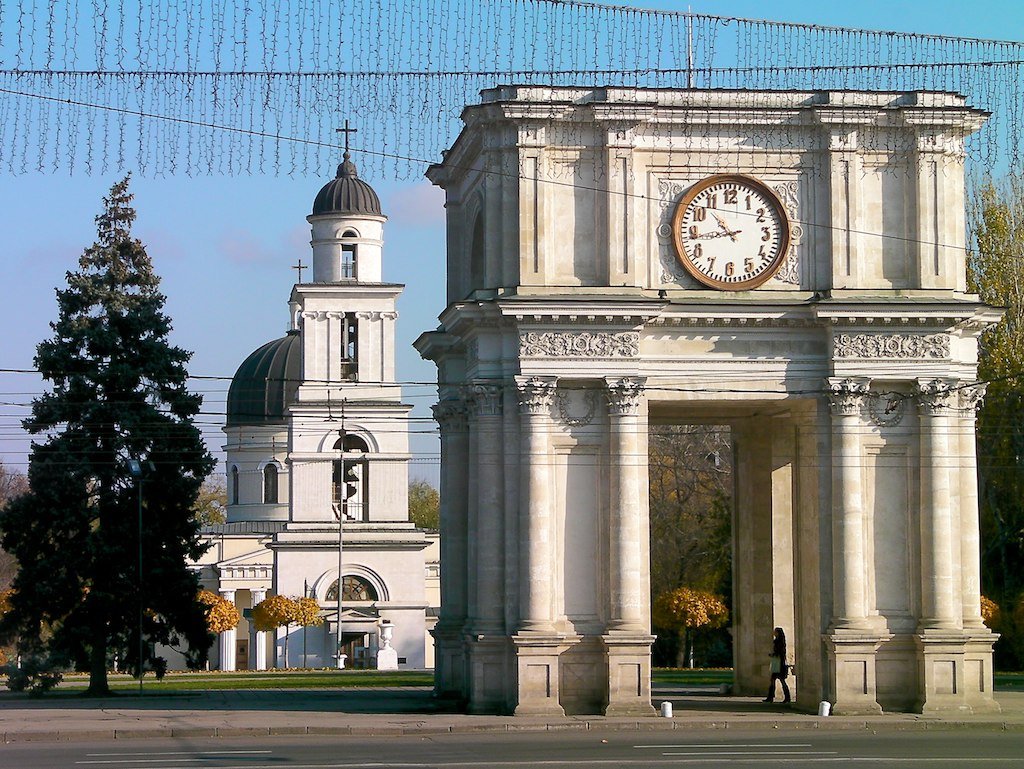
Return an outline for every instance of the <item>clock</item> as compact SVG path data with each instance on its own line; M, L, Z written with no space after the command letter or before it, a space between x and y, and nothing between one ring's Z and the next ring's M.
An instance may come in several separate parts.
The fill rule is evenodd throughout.
M784 206L776 194L765 184L754 178L739 174L718 174L698 182L690 188L677 205L672 220L672 233L677 258L684 269L699 282L716 289L737 291L755 288L770 279L781 267L786 257L790 241L790 225Z

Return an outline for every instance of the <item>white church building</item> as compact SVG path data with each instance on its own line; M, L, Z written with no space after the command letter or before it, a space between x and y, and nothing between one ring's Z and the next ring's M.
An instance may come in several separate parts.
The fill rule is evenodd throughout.
M289 297L287 334L256 349L239 367L229 387L226 426L227 520L203 530L211 547L196 565L203 586L234 602L244 617L236 629L223 633L211 653L211 666L222 670L337 666L339 653L345 655L348 667L375 667L382 627L390 625L400 667L433 667L432 629L440 599L436 534L417 529L408 519L408 411L395 377L395 304L404 286L382 282L383 216L377 194L359 175L347 151L335 177L317 194L309 220L312 233L312 280L302 282L302 269ZM321 626L280 628L275 632L257 632L251 620L252 608L270 594L316 598L324 621ZM341 575L341 613L337 601Z

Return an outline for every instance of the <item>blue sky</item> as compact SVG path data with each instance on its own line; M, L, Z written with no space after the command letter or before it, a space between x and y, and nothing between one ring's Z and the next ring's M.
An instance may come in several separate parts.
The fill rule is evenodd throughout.
M204 376L230 376L247 353L285 331L287 301L297 259L310 262L306 216L316 192L334 173L333 165L312 178L271 177L135 178L133 185L139 216L135 232L148 247L168 298L167 310L174 320L174 342L195 352L190 371ZM56 315L54 292L95 234L93 219L116 176L29 175L3 178L0 184L0 230L5 234L0 266L0 369L31 368L35 344L50 334L48 324ZM394 182L387 179L368 178L380 195L387 216L384 279L408 285L399 306L398 379L416 384L405 388L406 399L415 406L414 415L425 421L436 395L434 366L420 360L410 344L422 331L433 327L444 303L444 252L443 197L425 181ZM967 4L940 0L841 3L713 1L686 3L651 0L636 7L707 13L819 24L1024 41L1024 11L1019 0ZM26 404L42 385L35 376L0 374L0 460L10 467L25 470L28 442L17 423L28 411L14 404ZM196 381L207 400L202 429L218 457L227 381ZM426 433L413 441L413 476L437 479L437 442L430 422L417 421L412 430Z

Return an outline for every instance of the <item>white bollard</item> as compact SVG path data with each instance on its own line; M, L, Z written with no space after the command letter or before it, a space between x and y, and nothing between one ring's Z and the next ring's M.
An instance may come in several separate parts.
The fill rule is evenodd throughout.
M673 718L673 706L671 702L667 701L663 701L661 704L660 716L666 718Z
M831 705L828 701L821 701L819 705L818 716L823 717L827 717L830 715Z

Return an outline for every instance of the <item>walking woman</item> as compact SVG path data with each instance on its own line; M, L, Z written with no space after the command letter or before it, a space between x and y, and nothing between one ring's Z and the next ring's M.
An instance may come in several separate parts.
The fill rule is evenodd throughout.
M789 672L787 662L787 647L785 633L781 627L774 628L772 648L770 656L770 666L771 676L768 691L764 702L773 702L775 697L776 681L781 683L784 698L782 703L789 703L791 699L790 690L786 680Z

